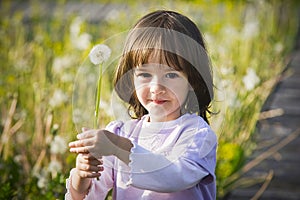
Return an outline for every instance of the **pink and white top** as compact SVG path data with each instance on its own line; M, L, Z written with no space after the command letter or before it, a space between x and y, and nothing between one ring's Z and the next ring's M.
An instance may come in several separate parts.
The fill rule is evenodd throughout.
M130 139L134 145L131 150L129 166L114 156L109 156L103 157L104 169L99 180L93 179L88 193L85 199L104 199L109 191L113 188L113 199L122 200L165 200L169 199L176 200L183 200L187 199L192 200L205 200L216 199L216 189L215 176L217 137L206 122L200 117L195 114L186 114L173 121L161 122L148 122L149 116L145 115L141 120L131 120L126 122L118 121L114 121L109 124L106 129L116 134ZM70 177L67 181L67 188L66 199L71 199L70 190ZM71 178L74 169L70 173Z

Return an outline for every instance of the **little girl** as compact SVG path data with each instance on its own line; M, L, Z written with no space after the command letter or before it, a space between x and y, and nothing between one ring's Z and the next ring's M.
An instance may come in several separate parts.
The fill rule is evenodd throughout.
M174 200L197 199L207 200L216 198L215 174L217 137L208 124L209 105L213 97L213 84L209 61L201 33L194 23L186 17L176 12L160 10L151 13L141 18L129 33L116 72L114 86L119 97L129 104L128 111L133 120L125 121L114 121L107 125L106 130L85 130L77 136L78 140L69 144L70 151L78 154L75 168L71 170L67 185L66 199L105 199L108 192L112 189L113 199L122 200L133 200L148 199L159 200L170 199Z

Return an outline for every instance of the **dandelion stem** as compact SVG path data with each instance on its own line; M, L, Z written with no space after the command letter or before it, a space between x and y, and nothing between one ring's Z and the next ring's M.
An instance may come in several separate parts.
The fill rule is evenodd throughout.
M94 128L97 128L98 124L99 110L100 103L101 91L102 75L102 64L99 64L99 75L97 87L96 101L95 110L94 126Z

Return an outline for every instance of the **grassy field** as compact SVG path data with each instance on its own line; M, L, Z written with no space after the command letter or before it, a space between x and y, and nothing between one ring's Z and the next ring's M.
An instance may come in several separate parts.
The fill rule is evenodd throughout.
M260 117L261 107L288 61L298 26L298 17L294 1L219 1L215 0L191 1L128 1L127 5L119 1L79 1L88 9L83 12L67 10L79 2L58 0L41 3L37 1L14 1L1 1L0 12L0 58L1 62L0 85L0 199L62 199L65 191L65 181L71 168L75 166L75 155L69 154L67 146L68 142L74 139L80 127L93 125L94 94L97 78L97 68L91 66L87 58L89 51L95 44L102 43L109 45L112 50L112 55L104 68L100 109L99 126L103 127L111 120L123 116L124 110L116 101L112 91L112 75L114 67L122 49L122 44L127 32L137 19L149 12L158 9L170 9L178 11L188 16L199 26L205 37L214 73L216 98L212 104L213 110L219 113L210 117L212 126L219 138L219 143L216 174L219 199L240 184L238 173L247 158L255 147L254 135L256 122ZM98 7L106 11L96 13Z

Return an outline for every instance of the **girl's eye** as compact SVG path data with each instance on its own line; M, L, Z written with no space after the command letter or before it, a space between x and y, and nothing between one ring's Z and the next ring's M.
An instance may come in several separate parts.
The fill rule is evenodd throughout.
M151 76L151 74L149 73L137 73L136 76L142 78L150 78Z
M173 79L176 78L180 76L176 73L168 73L165 75L166 77L167 78Z

